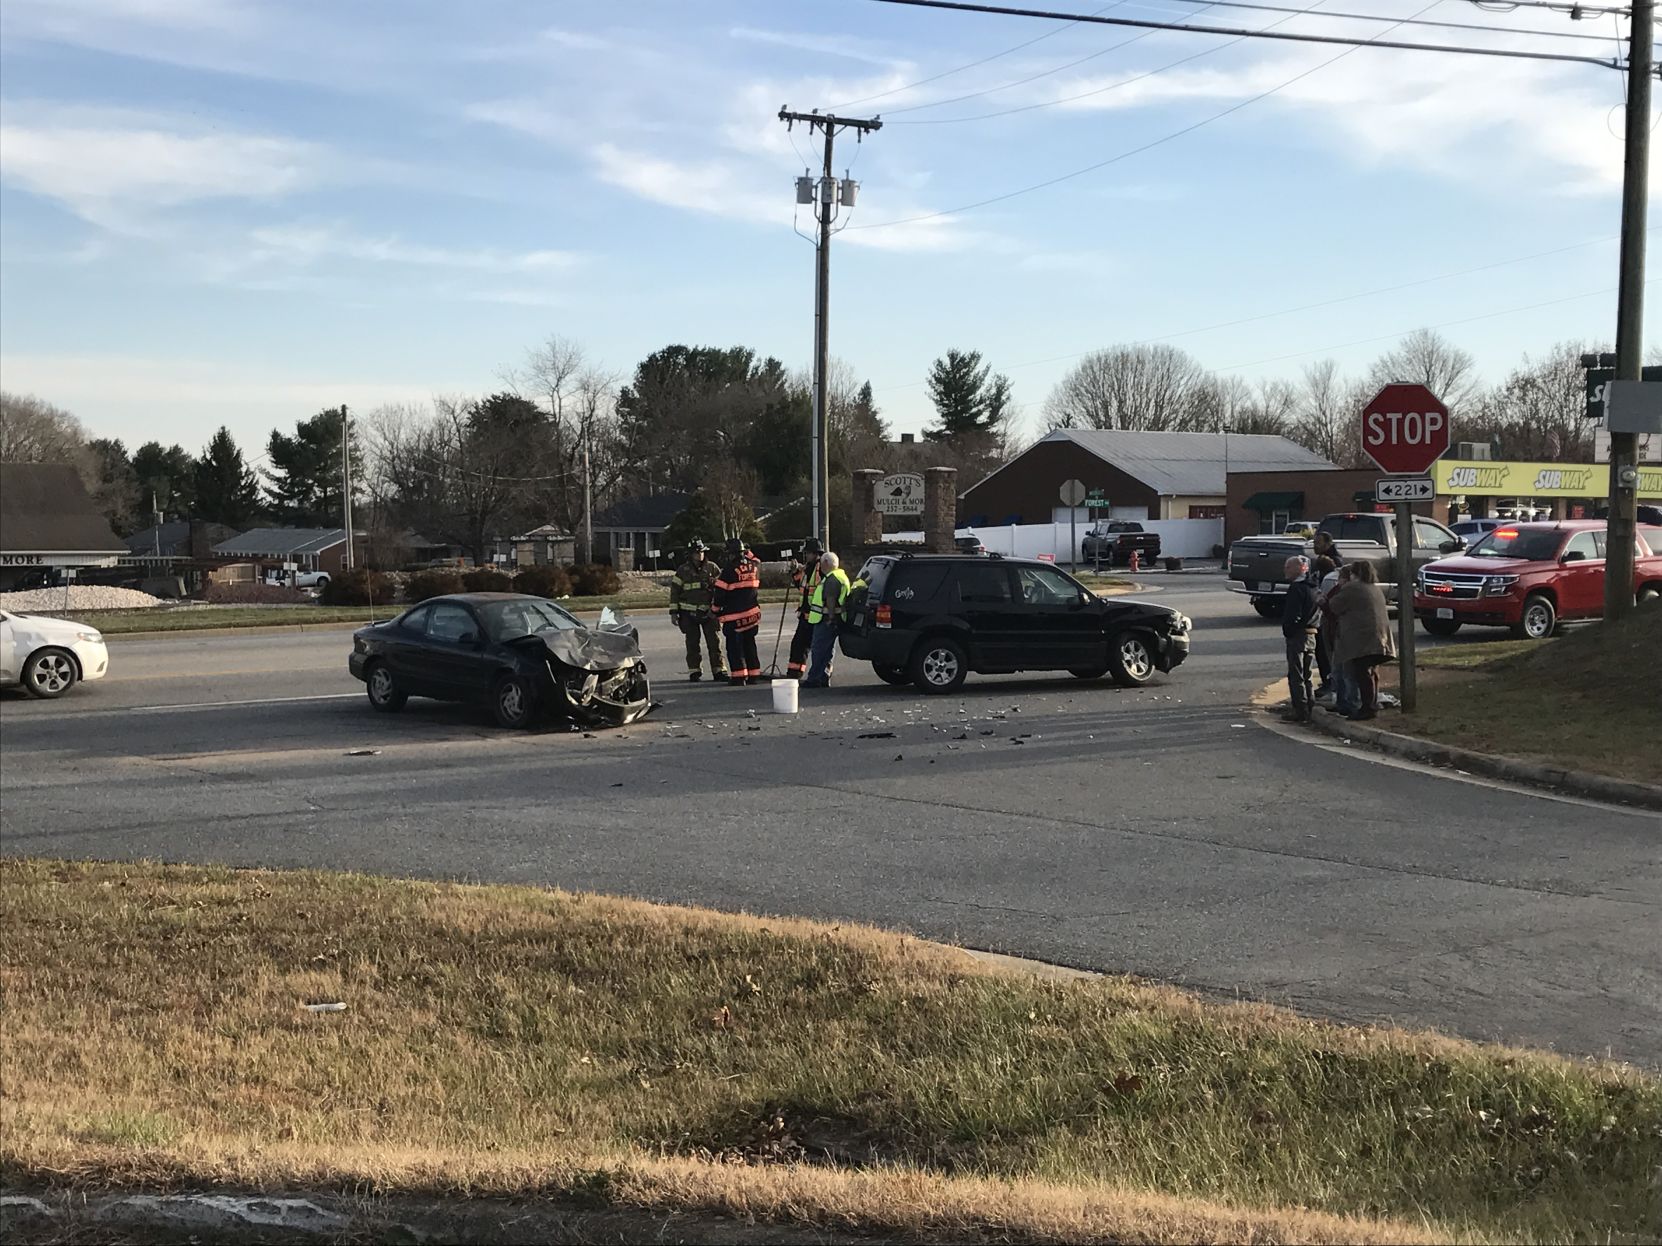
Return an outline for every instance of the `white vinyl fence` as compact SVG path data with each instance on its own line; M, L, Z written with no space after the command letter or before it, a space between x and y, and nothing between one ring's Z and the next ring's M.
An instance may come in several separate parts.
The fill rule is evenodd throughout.
M962 527L956 530L957 536L977 536L989 552L1028 558L1051 554L1062 565L1070 562L1070 525L1065 522L1039 524ZM1141 521L1143 530L1159 534L1163 557L1211 558L1214 547L1223 544L1223 518L1212 519L1156 520ZM923 532L887 533L888 539L923 541ZM1089 526L1081 522L1077 527L1077 535L1081 544Z

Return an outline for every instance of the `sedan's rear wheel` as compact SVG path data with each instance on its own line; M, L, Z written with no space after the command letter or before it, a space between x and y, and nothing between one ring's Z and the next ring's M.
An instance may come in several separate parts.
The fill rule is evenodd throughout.
M535 717L536 706L535 695L528 681L518 675L506 675L499 680L495 688L492 703L493 711L498 725L511 729L522 729L530 726Z
M366 686L368 698L373 708L382 712L396 712L402 709L407 701L407 695L399 690L394 675L384 662L378 662L370 667L366 675Z
M23 670L23 685L30 695L43 699L53 699L61 696L73 686L78 677L75 661L69 653L61 649L40 649L29 656Z
M1125 632L1116 637L1111 643L1109 658L1111 671L1116 682L1126 686L1139 686L1146 683L1152 676L1156 668L1152 642L1146 634L1137 632Z

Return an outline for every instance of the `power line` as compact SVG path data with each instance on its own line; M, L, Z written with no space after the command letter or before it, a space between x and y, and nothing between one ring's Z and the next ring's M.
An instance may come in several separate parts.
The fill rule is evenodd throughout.
M1293 14L1297 15L1308 14L1323 18L1472 31L1511 36L1529 36L1603 42L1603 36L1532 28L1513 29L1487 24L1451 22L1429 19L1396 19L1389 15L1326 11L1318 13L1288 7L1245 2L1241 0L1166 0L1167 3L1195 4L1207 8L1217 7Z
M1019 17L1034 17L1117 26L1221 35L1255 37L1289 41L1408 50L1569 63L1584 63L1612 69L1621 69L1620 61L1567 54L1445 44L1416 43L1307 33L1252 31L1241 28L1166 22L1130 18L1077 15L1053 11L966 2L962 0L873 0L877 3ZM1389 30L1413 20L1398 19Z
M1278 92L1354 53L1362 44L1350 47L1249 98L1240 101L1189 125L1106 159L1037 184L972 203L906 218L849 227L857 230L881 228L928 221L1010 200L1058 184L1111 165L1160 146L1226 117ZM1423 14L1442 0L1434 0L1418 11Z
M1139 346L1169 342L1182 338L1339 305L1345 303L1477 274L1617 241L1616 236L1609 236L1448 272L1336 297L1133 341L1128 345ZM1085 350L1008 365L1005 370L1012 371L1080 358L1091 351ZM914 382L884 387L874 392L889 392L920 387L925 382Z
M1542 9L1574 17L1578 14L1592 16L1599 16L1611 14L1630 15L1631 10L1624 7L1558 3L1547 0L1469 0L1474 6L1489 12L1510 12L1521 8Z
M935 75L867 96L833 105L828 111L834 112L887 97L922 86L988 63L1060 34L1078 21L1070 21L1061 26L1052 28L1040 35L988 56L941 72ZM1124 4L1128 0L1115 0L1115 2L1094 10L1092 16L1101 14Z

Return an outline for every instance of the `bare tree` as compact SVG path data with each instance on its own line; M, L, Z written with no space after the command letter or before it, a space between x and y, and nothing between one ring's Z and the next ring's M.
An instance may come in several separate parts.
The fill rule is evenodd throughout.
M1470 353L1454 345L1433 329L1421 328L1405 336L1397 346L1379 357L1370 368L1367 380L1374 391L1393 381L1415 382L1427 386L1457 417L1461 408L1474 401L1481 393L1481 380L1476 371L1475 360Z
M1273 435L1284 434L1296 404L1296 392L1290 384L1278 379L1261 379L1254 385L1237 375L1213 378L1194 425L1194 431L1202 431Z
M1465 440L1498 441L1506 458L1574 461L1591 459L1593 437L1591 424L1585 419L1585 375L1579 356L1590 348L1576 341L1559 342L1537 361L1525 355L1521 364L1478 402L1460 432Z
M1287 434L1293 441L1343 467L1361 466L1358 423L1361 409L1368 396L1368 383L1345 379L1334 359L1326 359L1307 366L1295 391L1293 418Z
M1209 373L1185 351L1167 345L1114 347L1089 353L1058 383L1045 402L1045 417L1049 430L1067 427L1158 431L1194 429L1208 420L1213 382Z
M81 468L87 445L86 433L79 419L69 412L35 396L0 391L0 462L69 463Z

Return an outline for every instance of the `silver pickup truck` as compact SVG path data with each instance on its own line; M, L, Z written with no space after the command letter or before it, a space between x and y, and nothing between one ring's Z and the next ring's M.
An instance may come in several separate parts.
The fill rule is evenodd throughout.
M1230 591L1247 595L1256 611L1265 618L1279 618L1287 585L1284 568L1287 558L1296 555L1313 556L1314 541L1292 536L1262 536L1239 539L1229 549L1226 568ZM1373 564L1388 601L1396 601L1396 560L1397 552L1395 515L1384 513L1343 513L1326 516L1316 527L1332 536L1341 556L1348 562L1364 561ZM1413 521L1411 559L1415 570L1425 563L1465 551L1465 542L1440 523L1417 515Z

